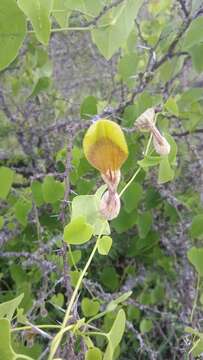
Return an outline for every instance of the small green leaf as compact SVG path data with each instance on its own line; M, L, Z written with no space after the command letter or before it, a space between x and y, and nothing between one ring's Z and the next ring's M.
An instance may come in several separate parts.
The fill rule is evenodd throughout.
M0 3L0 46L1 50L0 63L0 70L3 70L5 68L15 59L22 44L26 33L26 19L23 13L21 12L16 3L16 0L1 0Z
M119 284L119 278L117 273L114 267L105 267L102 271L100 275L101 280L102 282L108 289L113 291L117 289Z
M171 97L167 100L167 101L164 106L168 111L176 116L180 115L179 114L179 111L177 103L175 99Z
M59 307L62 307L64 303L64 295L62 293L58 293L58 294L53 295L50 301L55 305Z
M109 252L111 248L112 244L112 238L108 236L104 236L100 238L98 242L98 251L100 255L108 255Z
M143 160L138 161L139 167L140 165L143 169L147 169L145 168L156 166L160 164L161 158L160 156L145 156Z
M2 229L4 224L4 220L3 216L0 216L0 231Z
M103 230L103 234L105 235L109 235L110 233L110 228L108 222L103 220L99 211L100 200L102 195L105 190L103 187L101 192L98 192L94 195L85 195L75 196L72 202L72 214L71 218L72 220L78 217L79 216L84 216L87 222L87 223L91 224L94 228L94 235L99 235L101 231L102 228Z
M139 183L133 182L128 188L123 195L124 207L127 213L131 213L134 209L136 209L143 195L143 191L142 187Z
M200 43L200 44L193 46L190 50L189 48L189 52L192 58L192 62L193 66L197 73L201 73L203 70L203 60L202 62L203 54L203 43Z
M108 345L104 354L103 360L109 360L113 359L113 355L116 348L119 344L123 336L125 329L125 324L126 318L124 310L121 309L117 314L116 318L110 331L107 335L108 335L108 339L109 341Z
M82 311L85 317L91 317L96 315L99 311L100 307L100 303L98 301L89 299L90 298L84 297L81 303L81 305Z
M63 199L64 193L64 184L54 179L53 176L46 176L42 185L43 196L46 203L51 203L51 204Z
M0 199L1 199L5 200L8 194L12 184L14 175L14 172L10 169L6 167L0 167Z
M158 182L160 184L162 184L172 180L174 177L174 171L171 167L169 161L168 156L162 156L161 159L159 167Z
M80 250L73 250L75 251L68 252L67 257L68 255L68 262L69 266L74 266L80 261L82 254Z
M148 212L145 212L138 214L137 221L138 231L139 235L141 238L145 238L150 230L152 225L152 215L150 211L146 211Z
M82 119L89 119L93 116L97 114L97 101L96 97L92 96L87 96L89 97L86 97L81 105L80 111L80 115Z
M152 327L153 329L153 324L151 320L149 319L143 319L140 324L140 329L141 333L146 333L150 331L151 331Z
M68 5L67 0L54 0L53 11L54 16L56 20L60 26L61 27L68 27L69 18L71 14L71 9L70 11Z
M87 223L86 222L85 218L83 216L79 216L71 221L64 229L64 241L65 241L69 244L73 244L77 245L85 243L90 240L93 234L93 226Z
M6 317L7 318L11 321L14 314L14 313L20 304L24 296L24 294L22 294L17 297L11 300L0 304L0 318Z
M18 0L17 3L20 8L25 14L31 22L37 38L39 41L45 45L48 45L50 35L51 25L50 19L50 15L53 5L53 0Z
M76 271L70 271L71 285L71 286L75 287L81 275L81 271L80 271L74 270Z
M199 248L193 247L187 252L187 255L189 260L195 268L198 273L202 276L203 276L203 260L202 262L203 256L203 248Z
M136 224L137 218L137 211L135 210L130 213L125 212L123 208L122 207L118 217L114 220L111 223L113 227L116 231L119 235L120 234L126 231L131 228Z
M186 33L185 38L183 44L183 49L188 49L192 47L194 45L200 43L203 39L202 28L203 30L203 17L198 17L192 21Z
M176 165L176 160L177 152L178 148L177 150L177 145L173 137L168 133L164 133L164 136L170 145L171 149L170 147L170 152L168 156L169 162L172 165Z
M192 354L195 358L198 357L203 354L203 339L198 339L193 346Z
M118 66L118 72L123 80L130 86L134 84L135 80L131 77L134 76L136 73L137 67L139 58L138 58L137 54L133 53L123 56L121 59Z
M193 217L190 231L192 238L197 238L202 235L203 235L203 214L198 214L200 215L197 215Z
M113 300L107 305L106 309L107 311L111 311L115 309L119 304L124 302L125 301L132 295L132 291L127 291L129 292L124 293L120 296L117 298Z
M20 224L23 224L21 225L26 226L27 224L28 215L32 208L32 202L30 200L21 198L16 202L15 207L15 215Z
M85 353L85 360L102 360L102 353L100 349L95 347L90 349Z
M117 6L112 9L100 19L99 23L97 28L92 30L92 38L98 48L104 57L109 60L118 49L123 46L127 40L130 33L133 28L134 24L134 20L143 1L144 0L130 0L127 2L125 2Z
M31 187L33 198L37 206L41 206L44 202L42 187L42 183L36 180L32 182Z
M40 77L35 84L32 90L32 94L31 92L30 97L34 97L38 95L40 93L44 91L47 91L51 83L51 79L48 77Z

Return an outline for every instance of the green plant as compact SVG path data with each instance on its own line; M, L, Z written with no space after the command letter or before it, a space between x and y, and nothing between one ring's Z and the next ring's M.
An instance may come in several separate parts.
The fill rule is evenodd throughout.
M0 277L0 351L3 360L16 359L67 358L103 359L166 358L182 356L182 337L190 338L184 349L188 356L198 357L202 354L202 333L198 317L201 312L202 238L202 206L196 181L201 175L201 129L203 102L202 84L195 79L202 71L202 3L194 0L190 6L183 1L125 0L110 1L68 0L1 0L0 9L0 83L0 135L3 150L0 159L0 230L0 243L4 247L0 254L2 261ZM189 262L193 265L198 275L195 295L191 306L181 301L186 291L180 280L183 269L189 268ZM63 53L72 41L75 53L64 57L73 59L73 64L67 67L70 74L76 70L76 81L66 78ZM178 242L179 226L185 229L192 215L192 222L188 237L181 232L182 240ZM65 84L65 93L68 85L71 91L65 97L56 78L60 72L60 82ZM191 314L189 319L184 315L179 319L180 308L182 313ZM187 269L192 283L193 272ZM86 62L87 69L79 70ZM177 159L177 141L179 151Z

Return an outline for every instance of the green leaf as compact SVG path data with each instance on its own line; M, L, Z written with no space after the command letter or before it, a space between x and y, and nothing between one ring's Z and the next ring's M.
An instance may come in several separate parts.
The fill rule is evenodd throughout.
M27 224L27 221L28 215L32 208L32 203L31 201L26 199L21 198L16 202L15 207L15 215L18 221L24 226L28 225Z
M98 27L91 31L93 40L100 51L105 58L109 60L113 55L120 47L124 46L127 40L130 33L134 26L134 20L143 1L144 0L130 0L123 3L112 9L106 14L102 17L98 23Z
M40 93L44 91L47 91L51 83L51 79L48 77L40 77L35 84L32 90L32 94L31 92L30 97L34 97L38 95Z
M171 149L170 147L170 152L168 156L169 161L171 165L176 165L176 160L177 152L178 148L177 150L177 145L173 137L168 133L164 133L164 136L170 145Z
M53 295L50 301L55 305L59 307L62 307L64 303L64 295L62 293L58 293L58 294Z
M135 210L130 213L125 212L123 208L122 207L118 217L114 220L111 223L113 227L116 231L119 235L120 234L126 231L131 228L136 224L137 216L137 211L135 211Z
M0 167L0 199L1 199L5 200L8 194L12 184L14 175L14 172L10 169L6 167Z
M84 13L89 19L89 16L94 17L100 12L103 7L103 0L91 1L93 0L66 0L67 5L70 10L74 11L78 11Z
M99 312L100 307L100 303L98 301L89 299L90 298L84 297L81 303L81 305L82 311L85 317L91 317L95 315Z
M132 53L130 54L128 54L122 57L118 65L118 72L123 80L130 86L133 85L135 80L131 77L134 76L136 73L137 67L139 59L137 55L138 54Z
M152 167L157 165L160 164L161 158L160 156L145 156L143 160L138 161L139 166L140 166L144 169L149 168L147 167Z
M36 180L34 180L31 185L31 187L33 198L37 206L41 206L44 202L43 194L42 189L42 183Z
M113 355L116 348L119 344L123 336L125 329L125 324L126 318L124 310L120 309L118 313L112 327L110 331L107 335L108 335L108 339L109 341L108 345L104 354L103 360L109 360L113 359Z
M203 27L203 17L197 17L197 18L193 20L188 29L185 35L185 38L183 44L183 49L188 49L192 47L194 45L200 43L203 39L203 35L202 31Z
M170 97L164 105L164 106L168 111L176 116L180 115L179 114L179 111L177 103L175 99L171 97Z
M20 304L24 296L24 294L22 294L17 297L11 300L0 304L0 318L1 318L5 317L11 321L13 317L14 313Z
M127 310L127 316L128 320L132 321L134 320L138 321L140 317L141 311L139 309L132 305L128 305Z
M197 215L193 217L190 231L192 238L196 238L202 235L203 235L203 214L198 214L200 215Z
M140 324L140 329L141 333L146 333L150 331L151 331L152 327L153 329L153 324L151 320L149 319L143 319Z
M43 196L46 203L51 203L51 204L63 199L64 193L64 184L56 180L51 176L46 176L42 185Z
M0 319L0 352L2 360L14 360L16 359L16 355L13 350L11 346L11 345L10 324L8 319Z
M20 10L17 5L15 0L1 0L0 3L0 46L1 50L0 63L0 70L3 70L5 68L15 59L22 44L26 33L26 20L24 14Z
M129 291L122 294L122 295L117 298L113 300L107 305L106 309L107 311L111 311L115 310L115 309L119 304L124 302L125 301L132 295L132 291Z
M203 260L202 262L203 256L203 248L199 248L193 247L187 252L187 255L189 260L195 268L198 273L202 276L203 276Z
M80 261L82 254L80 250L76 250L72 251L67 254L68 256L68 262L69 266L74 266Z
M81 275L81 271L74 270L76 271L70 271L71 285L72 287L76 287L76 285Z
M80 115L82 119L89 119L93 116L97 114L97 98L93 96L89 96L87 97L86 97L81 105L80 111Z
M0 217L0 231L3 227L4 223L4 219L1 215Z
M149 232L151 228L152 224L152 215L150 211L149 211L138 214L137 221L138 231L139 235L141 238L145 238Z
M76 245L85 243L90 240L93 234L93 226L87 223L86 222L85 218L83 216L79 216L71 221L64 229L64 241L65 241L69 244L74 244Z
M195 357L197 357L203 354L203 339L198 339L193 346L192 355Z
M89 349L85 354L85 360L102 360L102 353L100 349L96 347Z
M72 212L71 219L75 219L79 216L84 216L87 222L87 223L91 224L94 228L94 235L99 235L101 231L102 227L103 229L103 234L105 235L109 235L110 233L110 228L108 222L103 220L100 214L99 210L100 200L102 195L105 190L105 187L101 187L101 192L98 192L94 195L83 195L74 197L73 201L72 202Z
M102 271L100 275L101 281L106 288L113 291L117 289L119 284L119 278L117 273L114 267L105 267Z
M127 213L131 213L134 209L136 209L143 195L143 191L142 187L139 183L133 182L128 188L125 192L122 198L124 203L124 207Z
M201 73L203 70L203 60L202 62L203 56L203 43L201 43L199 44L194 46L190 49L189 50L190 56L191 54L193 66L197 73Z
M53 13L56 20L60 26L61 27L68 27L69 18L71 14L71 11L68 6L67 0L54 0L53 9Z
M158 182L160 184L162 184L172 180L174 177L174 171L171 167L169 161L168 156L162 156L161 159L159 167Z
M108 255L109 252L111 248L112 244L112 238L108 236L103 236L102 238L101 236L98 242L98 251L100 255Z
M51 27L50 16L53 4L53 0L18 0L17 3L20 8L25 14L31 22L37 38L42 44L47 45L48 45L50 34Z

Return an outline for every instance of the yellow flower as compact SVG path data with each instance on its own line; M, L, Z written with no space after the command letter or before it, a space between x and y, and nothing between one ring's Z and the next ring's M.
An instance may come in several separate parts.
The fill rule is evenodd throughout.
M128 149L126 141L122 130L119 125L112 121L107 119L101 119L92 124L85 134L83 142L83 147L85 155L90 164L97 169L103 174L105 174L112 171L113 172L121 168L128 156Z

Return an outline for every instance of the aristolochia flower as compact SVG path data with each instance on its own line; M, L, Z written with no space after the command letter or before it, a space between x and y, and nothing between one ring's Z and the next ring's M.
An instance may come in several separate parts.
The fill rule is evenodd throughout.
M99 170L102 174L106 174L110 171L115 171L121 168L128 156L128 149L126 141L123 133L119 125L114 122L110 120L105 119L101 119L92 124L86 133L83 141L83 145L85 156L92 166Z
M120 199L117 193L117 189L120 179L120 169L128 156L128 147L123 133L119 125L112 121L105 119L101 119L92 124L86 133L83 142L84 153L91 165L101 172L101 175L108 188L108 189L103 195L101 199L100 208L101 215L107 220L111 220L119 215L120 207Z

